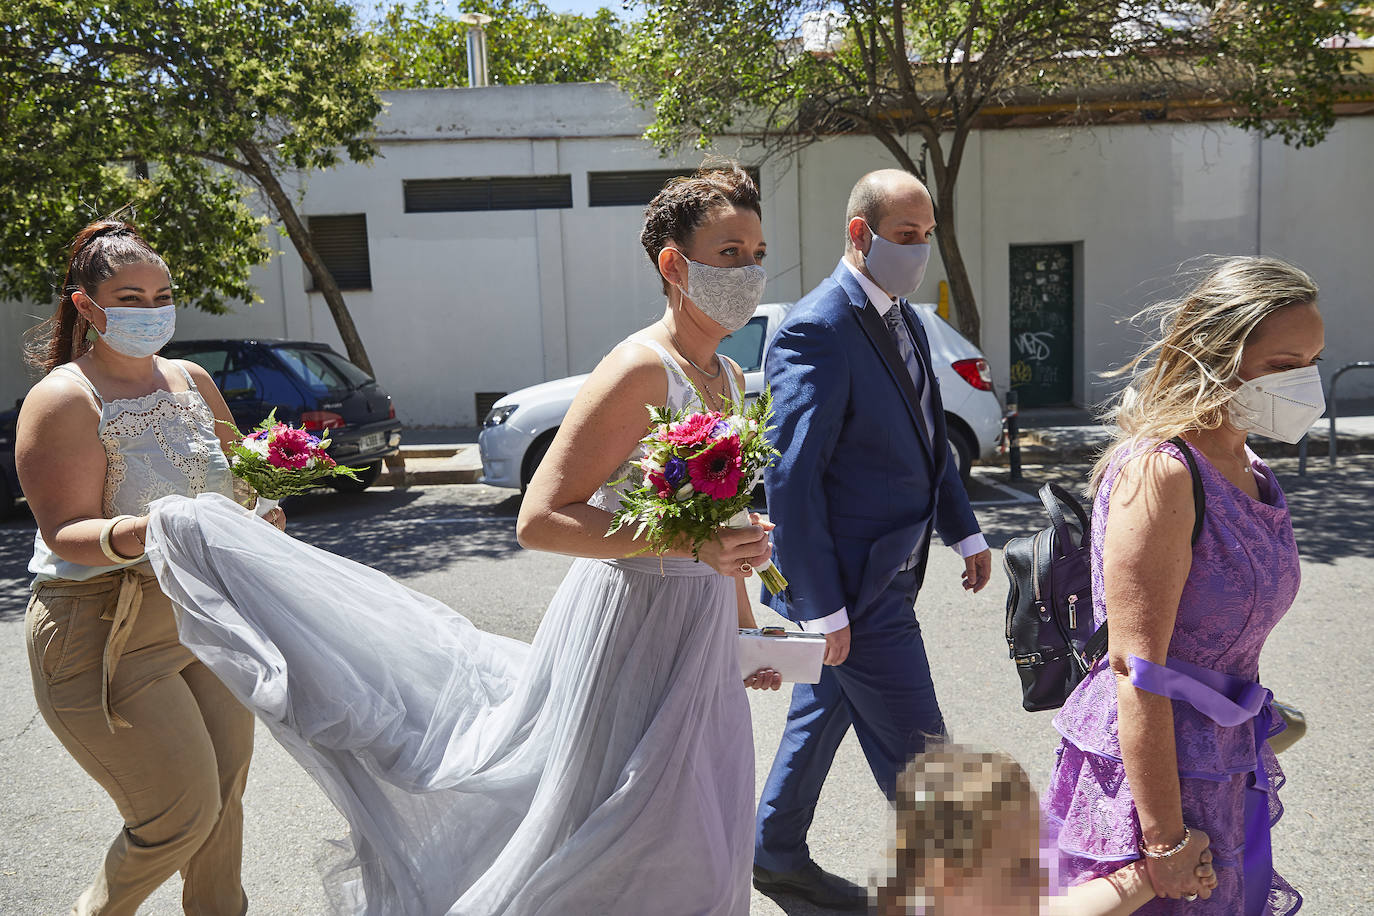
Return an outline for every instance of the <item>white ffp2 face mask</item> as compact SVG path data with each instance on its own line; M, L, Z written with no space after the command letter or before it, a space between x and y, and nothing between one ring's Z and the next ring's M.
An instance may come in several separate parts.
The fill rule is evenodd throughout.
M759 265L724 268L704 264L687 258L688 266L688 284L684 294L701 312L731 333L740 330L750 320L762 299L767 279L766 271Z
M1290 444L1297 443L1326 409L1320 373L1315 365L1263 375L1243 383L1233 394L1229 411L1230 423L1238 429L1253 432Z

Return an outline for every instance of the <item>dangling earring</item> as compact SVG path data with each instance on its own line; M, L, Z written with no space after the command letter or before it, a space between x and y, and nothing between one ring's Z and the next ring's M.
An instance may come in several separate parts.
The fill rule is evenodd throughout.
M94 345L99 339L99 333L92 324L88 324L88 328L84 338L89 344Z

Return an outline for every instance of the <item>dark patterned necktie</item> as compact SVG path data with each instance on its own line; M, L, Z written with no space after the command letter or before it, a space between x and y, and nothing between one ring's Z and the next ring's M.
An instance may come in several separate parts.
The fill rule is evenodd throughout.
M923 371L910 338L909 331L902 319L900 303L893 303L886 313L884 319L889 331L892 335L898 351L912 380L919 398L924 389L925 380Z

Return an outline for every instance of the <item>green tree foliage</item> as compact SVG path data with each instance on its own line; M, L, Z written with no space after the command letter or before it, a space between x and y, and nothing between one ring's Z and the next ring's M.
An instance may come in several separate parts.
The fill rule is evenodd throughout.
M349 159L364 162L376 153L370 139L381 104L375 92L377 72L347 4L324 0L0 0L0 207L0 297L50 300L59 281L63 247L87 221L125 207L167 260L178 284L180 301L219 313L233 300L253 301L249 270L271 256L262 210L275 214L326 299L352 360L370 371L369 361L337 286L319 258L284 180ZM255 193L265 198L268 207L252 206Z
M1303 0L1202 0L700 0L645 0L647 15L634 29L622 65L621 80L656 116L646 136L667 152L686 142L703 146L727 130L755 136L770 152L788 152L826 135L861 132L883 144L899 166L933 183L939 227L936 235L962 332L978 342L981 322L959 245L954 203L957 179L970 133L992 106L1048 102L1086 114L1147 104L1154 116L1168 113L1171 102L1202 102L1230 108L1237 123L1300 146L1320 141L1334 122L1334 105L1356 78L1351 53L1326 46L1325 39L1354 30L1354 5Z
M625 27L612 11L603 7L591 16L555 13L537 0L473 0L462 4L463 12L483 13L493 18L486 28L489 78L492 84L592 82L612 78ZM386 89L405 89L462 87L467 85L467 26L426 0L410 4L398 3L385 8L369 30Z

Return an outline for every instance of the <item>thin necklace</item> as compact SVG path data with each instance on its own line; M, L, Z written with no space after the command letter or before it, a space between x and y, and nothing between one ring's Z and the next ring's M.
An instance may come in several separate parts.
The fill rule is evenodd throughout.
M668 333L671 341L682 357L692 366L705 377L710 380L715 380L720 376L722 368L721 361L717 355L717 367L714 374L708 372L697 364L687 355L671 330L665 322L661 322Z

